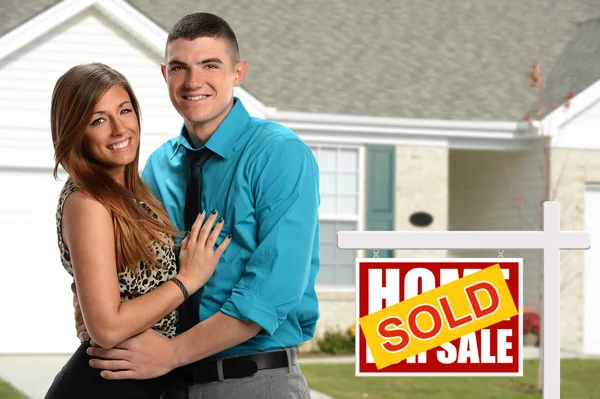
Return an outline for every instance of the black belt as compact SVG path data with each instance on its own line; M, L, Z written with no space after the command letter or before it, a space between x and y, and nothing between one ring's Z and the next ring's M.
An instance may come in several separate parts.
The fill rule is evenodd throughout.
M296 348L291 348L289 362L286 350L281 350L255 353L228 358L218 359L202 360L179 368L176 374L188 382L201 383L206 383L219 381L218 363L221 362L223 379L242 378L251 376L259 370L270 369L295 366L297 363Z

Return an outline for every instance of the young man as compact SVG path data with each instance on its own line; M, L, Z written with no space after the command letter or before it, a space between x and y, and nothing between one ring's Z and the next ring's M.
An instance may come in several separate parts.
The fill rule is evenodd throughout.
M242 84L248 68L246 61L240 60L236 37L226 22L213 14L198 13L186 16L176 23L167 40L165 64L161 66L172 103L184 120L180 135L161 146L149 158L142 175L156 196L161 200L177 228L184 232L201 209L215 210L225 221L221 239L230 233L234 235L213 276L198 295L199 304L190 312L182 308L182 333L169 341L150 329L113 349L90 348L91 363L106 379L146 379L172 372L173 382L165 392L165 398L202 398L309 398L309 389L296 361L295 346L313 337L319 312L314 285L319 265L319 176L317 164L311 151L294 132L276 123L251 117L234 93L234 88ZM200 154L205 161L204 166L193 166ZM190 314L200 320L188 322Z

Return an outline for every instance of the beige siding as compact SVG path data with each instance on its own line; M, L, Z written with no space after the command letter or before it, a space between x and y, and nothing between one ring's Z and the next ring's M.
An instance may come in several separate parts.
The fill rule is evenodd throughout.
M585 205L584 201L585 183L600 183L600 150L584 150L552 149L552 183L555 200L561 204L561 230L584 230ZM561 332L564 349L580 351L583 338L583 291L583 283L584 251L561 251Z

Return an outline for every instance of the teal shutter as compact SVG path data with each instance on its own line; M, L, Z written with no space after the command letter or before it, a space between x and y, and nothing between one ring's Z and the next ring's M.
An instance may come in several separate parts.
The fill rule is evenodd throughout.
M395 197L395 147L388 145L367 145L367 211L367 230L372 231L395 231L394 217ZM384 258L389 258L394 257L394 250L380 250L378 256ZM369 250L366 255L373 258L373 250Z

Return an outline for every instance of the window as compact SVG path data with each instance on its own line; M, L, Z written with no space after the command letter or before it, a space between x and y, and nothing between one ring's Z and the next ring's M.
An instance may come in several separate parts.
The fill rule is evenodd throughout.
M362 162L363 152L361 147L320 145L310 146L319 165L321 203L319 211L321 255L321 261L320 270L316 284L322 288L354 288L355 280L355 260L358 252L350 250L338 250L337 245L337 231L358 230L362 228L361 220L363 195L362 182Z

